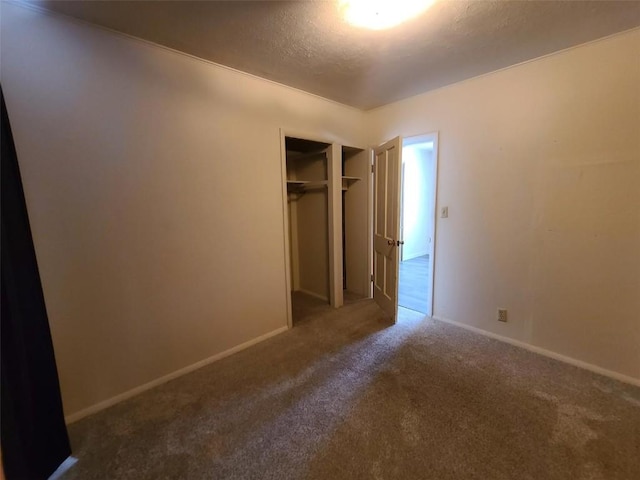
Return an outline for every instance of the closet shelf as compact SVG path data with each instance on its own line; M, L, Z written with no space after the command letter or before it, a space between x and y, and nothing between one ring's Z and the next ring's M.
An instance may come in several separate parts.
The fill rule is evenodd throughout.
M327 181L311 181L291 180L287 180L287 190L290 192L300 192L312 189L317 189L327 187Z
M316 159L320 156L324 156L325 158L322 160L326 159L326 148L322 150L314 151L302 153L295 155L289 155L288 153L287 159L294 161L298 160L309 159Z
M354 183L362 179L360 177L346 176L342 176L342 190L345 191Z

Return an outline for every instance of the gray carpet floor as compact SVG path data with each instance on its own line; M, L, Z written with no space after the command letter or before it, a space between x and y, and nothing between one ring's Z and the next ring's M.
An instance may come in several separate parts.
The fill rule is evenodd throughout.
M292 330L72 424L69 429L76 463L62 478L71 479L553 479L640 479L640 389L629 386L401 309L400 322L392 327L372 301L363 299L335 311L326 306L299 320Z

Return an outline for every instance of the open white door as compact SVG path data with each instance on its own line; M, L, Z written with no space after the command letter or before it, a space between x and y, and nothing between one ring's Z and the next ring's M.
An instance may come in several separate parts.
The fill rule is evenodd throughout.
M397 137L374 149L374 233L373 238L374 256L373 269L374 299L383 310L397 322L398 277L399 267L400 199L401 165L402 141L401 137Z

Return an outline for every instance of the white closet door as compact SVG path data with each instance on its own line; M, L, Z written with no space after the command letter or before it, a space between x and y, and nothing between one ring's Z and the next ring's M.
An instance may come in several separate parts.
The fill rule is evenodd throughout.
M399 262L400 199L401 165L401 137L397 137L374 149L374 287L374 299L383 310L396 322L397 318Z

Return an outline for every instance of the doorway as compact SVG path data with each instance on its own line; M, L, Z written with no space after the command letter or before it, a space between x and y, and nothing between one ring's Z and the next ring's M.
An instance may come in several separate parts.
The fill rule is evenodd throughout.
M398 306L431 316L433 312L433 290L436 212L437 158L437 133L403 139L402 148L400 230L401 241L399 256Z

